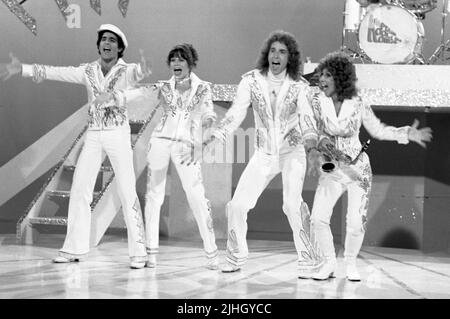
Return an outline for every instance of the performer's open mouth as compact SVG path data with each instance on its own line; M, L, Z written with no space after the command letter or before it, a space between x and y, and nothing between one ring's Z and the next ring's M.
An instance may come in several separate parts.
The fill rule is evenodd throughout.
M179 67L175 68L174 67L173 71L176 76L177 76L181 75L182 71L182 68L177 68Z

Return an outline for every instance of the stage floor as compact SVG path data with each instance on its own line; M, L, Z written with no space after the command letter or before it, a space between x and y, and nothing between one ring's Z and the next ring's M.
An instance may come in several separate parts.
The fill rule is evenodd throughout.
M64 264L55 264L51 262L63 240L63 235L43 235L36 246L24 246L16 244L14 235L2 235L0 239L0 299L26 299L30 298L47 299L81 298L100 299L106 298L223 299L307 299L327 298L386 299L398 298L407 299L450 299L450 256L447 252L427 254L414 250L368 247L363 247L358 263L363 279L360 283L350 282L345 279L341 248L338 255L337 277L327 281L303 280L296 277L296 255L292 242L249 240L250 258L241 272L226 274L204 268L205 259L200 242L191 242L162 239L158 266L154 269L147 268L135 270L129 268L126 239L122 236L106 236L100 245L92 250L87 260L78 263ZM225 242L219 240L220 258L223 263Z

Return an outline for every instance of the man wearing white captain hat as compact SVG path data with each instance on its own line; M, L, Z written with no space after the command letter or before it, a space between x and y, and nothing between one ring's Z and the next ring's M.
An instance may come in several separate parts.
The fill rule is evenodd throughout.
M135 177L133 165L133 156L130 138L130 129L127 112L126 104L118 100L118 96L110 102L98 104L93 102L100 93L125 90L133 87L149 73L145 65L145 59L142 64L125 63L122 57L128 44L125 34L116 26L111 24L102 24L98 30L97 47L100 58L94 62L82 64L77 67L56 67L36 64L32 65L22 64L14 55L10 54L11 60L9 64L0 65L0 76L6 79L15 74L20 73L25 77L30 77L38 83L46 79L82 84L86 86L88 97L88 127L83 147L76 164L70 196L67 229L67 233L64 244L57 257L52 260L57 263L75 262L86 256L89 251L89 241L91 221L91 205L96 177L101 164L102 151L106 152L112 165L117 183L118 194L120 198L127 228L130 263L130 268L144 268L147 257L145 245L145 235L141 209L135 187Z

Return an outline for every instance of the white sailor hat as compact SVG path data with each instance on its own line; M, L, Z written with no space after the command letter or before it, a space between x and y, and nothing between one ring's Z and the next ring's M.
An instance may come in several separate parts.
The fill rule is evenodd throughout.
M109 31L114 33L121 38L124 44L125 48L127 48L128 44L127 40L124 33L116 26L112 24L102 24L97 31L97 33L101 32L102 31Z

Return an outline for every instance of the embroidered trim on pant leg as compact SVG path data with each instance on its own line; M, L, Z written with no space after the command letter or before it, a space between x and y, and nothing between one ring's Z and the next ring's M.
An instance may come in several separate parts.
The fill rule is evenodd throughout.
M214 228L212 216L211 204L209 200L207 200L207 208L208 212L207 223L208 230L213 234L214 234Z
M136 196L135 204L134 202L133 209L135 213L134 212L134 217L136 221L136 224L139 230L138 237L139 235L137 242L141 244L145 244L145 231L144 226L141 209L139 200Z
M302 202L300 209L297 213L298 217L295 218L301 218L302 228L299 232L299 236L305 247L307 251L301 251L300 257L304 260L299 259L298 264L299 267L317 267L323 263L323 258L314 235L311 229L311 222L309 209L306 203Z
M236 234L234 230L230 230L228 233L228 237L227 250L231 252L232 254L236 254L239 253L238 243Z

